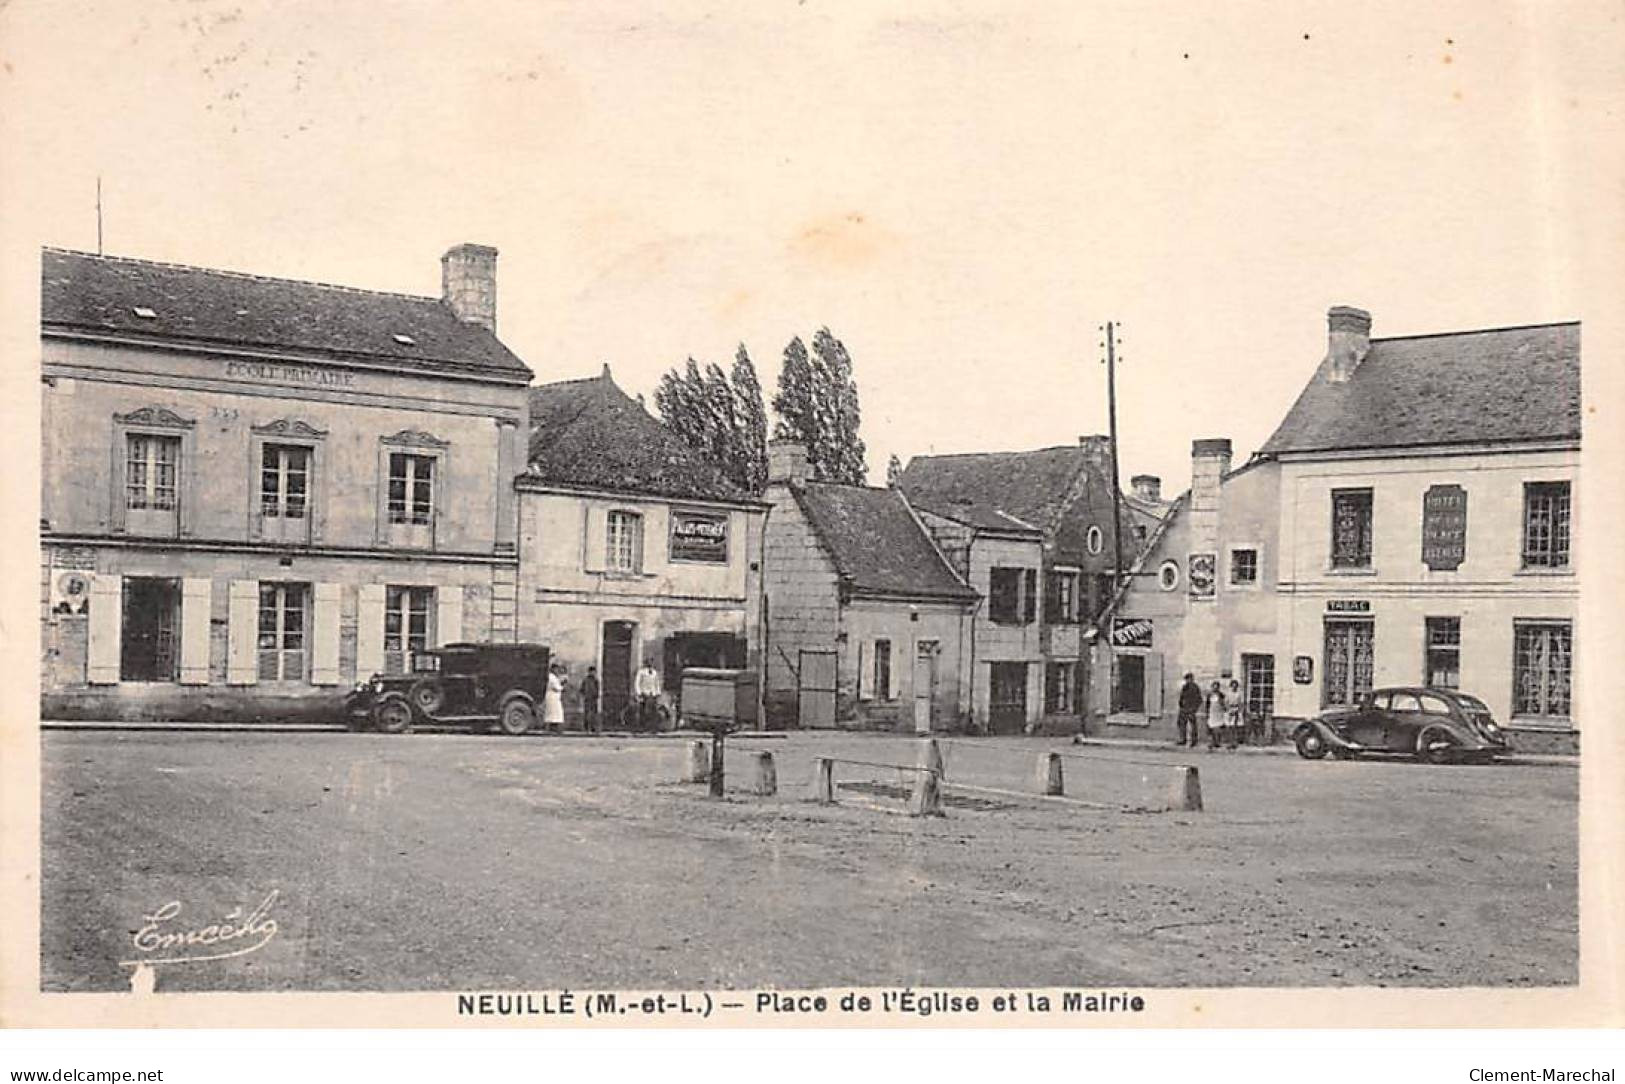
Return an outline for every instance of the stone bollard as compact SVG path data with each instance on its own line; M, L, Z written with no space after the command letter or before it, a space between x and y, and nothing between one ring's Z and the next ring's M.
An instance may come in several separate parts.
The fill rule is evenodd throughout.
M916 778L909 804L909 815L914 816L942 816L939 778L936 773L928 771L916 772Z
M760 796L775 796L777 791L776 769L772 753L768 751L761 751L750 754L754 762L753 783L753 792Z
M1035 773L1035 787L1039 793L1048 796L1064 795L1064 781L1062 759L1059 753L1050 752L1038 755Z
M815 769L812 787L812 797L814 801L827 804L836 803L834 780L834 758L818 757L815 761Z
M939 779L945 778L945 768L939 744L935 738L926 738L921 741L919 752L918 767L936 772Z
M710 754L707 741L699 740L689 742L686 771L684 777L684 782L695 783L708 782L710 775Z
M1179 768L1171 790L1170 803L1173 810L1190 812L1203 810L1203 801L1198 769L1193 765Z

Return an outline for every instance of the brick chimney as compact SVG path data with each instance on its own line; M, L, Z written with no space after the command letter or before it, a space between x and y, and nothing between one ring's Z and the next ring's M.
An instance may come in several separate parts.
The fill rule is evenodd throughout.
M1328 337L1329 381L1336 383L1347 382L1370 350L1371 313L1361 309L1347 306L1334 306L1328 312Z
M1192 444L1192 478L1190 494L1190 532L1192 552L1218 553L1222 478L1229 470L1232 458L1232 443L1226 438L1195 439Z
M800 484L807 481L810 475L807 446L801 442L784 439L775 439L768 442L768 484Z
M1131 478L1132 491L1135 497L1143 501L1154 503L1160 503L1160 477L1147 474L1137 474Z
M496 288L495 271L498 252L492 247L465 242L450 249L442 256L442 299L462 321L478 325L494 333L496 329Z

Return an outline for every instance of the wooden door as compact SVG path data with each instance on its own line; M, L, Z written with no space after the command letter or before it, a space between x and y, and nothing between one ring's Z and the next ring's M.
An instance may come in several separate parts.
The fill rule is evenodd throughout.
M607 621L603 625L600 668L602 713L605 719L617 721L630 700L634 669L633 646L636 623L623 621Z
M936 691L937 669L937 645L935 641L922 641L917 644L913 675L913 720L915 733L929 733L933 727L933 707Z
M837 656L834 651L814 651L802 650L799 654L798 679L798 718L800 726L810 728L834 728L836 715Z

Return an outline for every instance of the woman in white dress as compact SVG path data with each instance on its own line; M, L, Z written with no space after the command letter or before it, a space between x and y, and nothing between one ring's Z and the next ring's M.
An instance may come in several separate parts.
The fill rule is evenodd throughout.
M542 721L545 727L556 730L562 729L565 719L563 703L563 691L565 683L564 668L557 663L550 667L547 685L542 707Z

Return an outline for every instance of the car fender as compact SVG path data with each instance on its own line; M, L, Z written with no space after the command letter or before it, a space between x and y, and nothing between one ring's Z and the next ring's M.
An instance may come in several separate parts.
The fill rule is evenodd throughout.
M517 698L523 700L534 708L537 706L537 698L530 692L522 688L512 687L501 693L496 701L496 707L499 714L508 703Z
M1366 747L1358 743L1353 742L1343 737L1327 723L1320 719L1316 718L1303 721L1293 732L1294 740L1301 733L1308 729L1312 729L1319 733L1329 748L1350 751L1363 751Z

